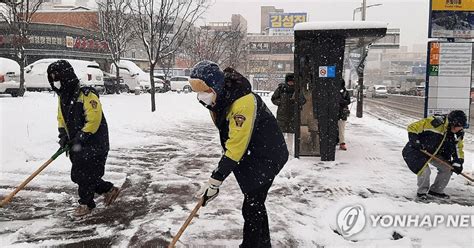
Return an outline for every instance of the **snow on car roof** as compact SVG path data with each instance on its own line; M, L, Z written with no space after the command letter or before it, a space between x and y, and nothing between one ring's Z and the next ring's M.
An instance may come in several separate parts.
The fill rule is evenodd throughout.
M388 24L384 22L368 21L334 21L332 22L309 22L297 23L294 28L295 31L312 30L330 30L351 29L370 29L387 28Z
M7 72L14 72L17 74L21 73L20 72L20 68L19 64L15 61L11 59L5 58L1 58L0 56L0 73L4 74Z
M119 63L119 67L125 67L133 74L145 74L143 70L137 65L132 61L126 60L120 60Z

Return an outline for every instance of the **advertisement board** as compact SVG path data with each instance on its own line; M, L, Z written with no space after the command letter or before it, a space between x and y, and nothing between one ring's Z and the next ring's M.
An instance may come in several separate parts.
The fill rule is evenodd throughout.
M269 28L292 28L298 23L302 22L306 22L307 18L307 13L270 13L269 16Z
M430 0L429 38L465 38L467 39L474 38L474 0Z

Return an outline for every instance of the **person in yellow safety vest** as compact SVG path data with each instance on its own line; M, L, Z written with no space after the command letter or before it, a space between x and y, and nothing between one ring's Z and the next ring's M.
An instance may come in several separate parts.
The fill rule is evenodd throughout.
M47 69L47 77L52 89L58 94L58 118L59 143L62 148L69 146L69 158L72 163L71 174L71 180L78 185L79 205L75 210L73 214L77 217L89 214L96 205L94 201L94 193L103 194L105 204L109 205L115 200L120 190L110 182L102 180L104 173L106 160L109 149L109 141L107 124L97 92L92 87L81 87L78 79L71 64L65 60L59 60L50 64Z
M217 167L212 173L208 181L202 188L203 206L216 197L219 192L219 187L232 171L244 195L244 200L242 208L242 214L244 219L243 240L240 246L244 248L249 247L256 248L271 247L271 243L267 213L265 202L269 190L275 177L287 162L289 154L283 135L278 126L276 119L259 96L252 93L249 81L234 69L226 68L223 72L216 63L208 61L201 61L192 68L190 83L193 91L197 92L197 97L200 103L210 110L212 118L219 131L221 144L225 152L222 156Z
M462 110L455 110L446 115L437 115L428 117L410 124L407 129L409 137L409 141L403 149L402 154L404 159L411 171L417 174L417 185L418 183L417 197L423 199L427 199L428 195L441 198L449 198L449 196L443 192L449 182L452 172L449 168L433 159L421 152L422 149L450 163L454 167L453 171L458 174L462 173L464 160L463 141L464 132L463 129L467 127L467 116ZM431 171L429 163L438 168L438 173L433 184L430 186L430 177Z

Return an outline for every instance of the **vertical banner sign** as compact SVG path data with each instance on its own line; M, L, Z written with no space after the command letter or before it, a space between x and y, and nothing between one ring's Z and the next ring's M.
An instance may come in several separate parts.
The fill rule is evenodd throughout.
M427 115L440 114L446 114L453 110L461 110L469 115L470 111L470 93L472 81L472 77L473 57L474 53L473 48L473 43L429 42L428 57L427 84L428 92L425 112Z

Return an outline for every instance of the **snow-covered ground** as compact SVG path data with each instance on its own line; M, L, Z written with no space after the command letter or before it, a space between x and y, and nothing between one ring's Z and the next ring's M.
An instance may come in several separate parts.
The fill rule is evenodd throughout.
M145 246L165 246L176 233L198 200L193 196L215 167L221 152L217 131L213 126L208 113L196 100L196 95L171 93L157 94L157 112L150 113L149 95L112 95L100 96L109 127L111 148L104 178L122 186L122 194L114 205L106 210L99 197L96 213L83 220L73 220L69 213L77 204L76 187L69 179L70 163L64 154L52 163L5 207L0 209L0 246L49 246L68 245L85 247L96 246L136 247ZM267 199L272 241L274 247L474 247L474 210L473 185L468 185L462 177L454 175L446 191L454 199L448 203L421 203L413 201L416 189L416 177L406 166L401 155L401 150L407 140L406 130L371 114L359 119L352 115L348 122L346 135L349 151L337 151L335 162L321 162L319 158L311 157L290 160L276 179ZM50 93L29 93L23 98L0 97L0 197L7 195L58 149L56 120L57 98ZM240 212L243 197L234 178L230 176L223 184L220 195L206 207L201 209L178 243L178 247L189 246L220 246L237 247L241 240L243 221ZM386 216L390 214L424 215L457 215L470 216L467 226L455 228L440 224L436 227L372 227L371 216ZM367 224L361 232L347 238L336 233L338 212L346 206L363 206ZM466 148L465 171L473 171L473 153L470 141ZM274 112L274 107L266 96L265 100Z

